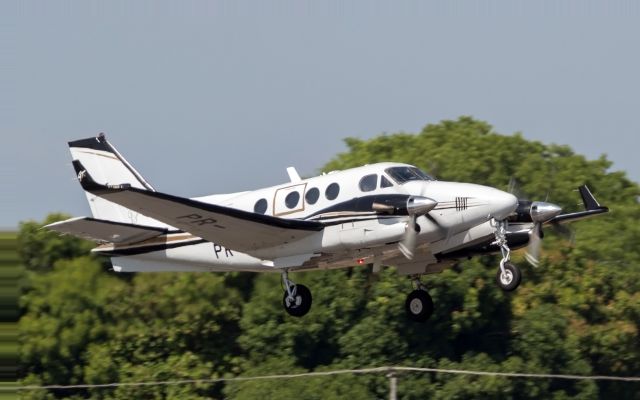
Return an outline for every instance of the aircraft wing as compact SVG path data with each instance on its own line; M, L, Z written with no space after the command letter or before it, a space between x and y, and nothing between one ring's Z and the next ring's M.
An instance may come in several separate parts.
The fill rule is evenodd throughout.
M53 223L45 226L45 228L65 234L69 234L98 242L109 242L118 244L129 243L135 243L159 236L167 232L167 229L155 227L151 227L97 219L86 217L79 217Z
M323 229L324 225L320 222L288 219L259 214L167 194L140 189L127 184L119 185L103 185L94 181L79 161L75 160L73 163L83 189L93 194L204 239L238 251L249 253L253 251L296 241Z

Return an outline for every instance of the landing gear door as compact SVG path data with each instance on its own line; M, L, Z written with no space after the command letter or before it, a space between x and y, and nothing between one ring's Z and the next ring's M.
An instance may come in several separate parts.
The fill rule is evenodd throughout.
M304 211L305 207L304 195L305 191L306 183L289 186L278 189L275 194L273 204L273 216L280 216L302 211Z

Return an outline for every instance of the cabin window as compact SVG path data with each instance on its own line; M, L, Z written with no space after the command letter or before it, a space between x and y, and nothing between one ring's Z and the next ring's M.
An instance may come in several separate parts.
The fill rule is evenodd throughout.
M319 198L319 192L318 188L313 188L309 189L306 193L305 198L307 203L312 205L316 203Z
M381 175L380 187L383 188L391 187L394 185L383 175Z
M340 189L339 185L336 183L332 183L326 188L325 193L325 197L329 200L334 200L338 196Z
M264 214L266 213L268 205L266 199L262 198L255 203L254 207L254 211L255 213Z
M298 191L293 191L288 194L285 198L285 204L287 208L292 209L296 207L297 206L300 199L300 195Z
M361 191L366 192L372 191L376 189L377 187L378 174L371 174L363 177L361 179L359 183L359 187Z

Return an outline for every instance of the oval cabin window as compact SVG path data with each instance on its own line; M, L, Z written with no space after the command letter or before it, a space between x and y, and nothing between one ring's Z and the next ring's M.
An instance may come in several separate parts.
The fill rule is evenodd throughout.
M266 213L268 205L266 199L265 200L264 198L257 201L254 206L254 211L255 213L264 214Z
M297 206L300 199L300 194L296 191L294 191L290 193L285 197L285 204L287 208L292 209L296 207Z
M319 192L318 188L313 188L309 189L306 193L305 198L307 203L312 205L316 203L319 198Z
M325 197L329 200L334 200L338 196L340 189L339 185L336 183L332 183L326 188L325 193Z

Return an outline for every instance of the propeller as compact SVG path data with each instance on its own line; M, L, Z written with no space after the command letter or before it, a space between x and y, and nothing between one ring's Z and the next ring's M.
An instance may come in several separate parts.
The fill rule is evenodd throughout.
M521 199L522 195L518 181L511 175L508 185L508 192L515 195L519 198L515 218L516 221L525 222L533 222L534 226L529 233L529 243L526 249L525 258L532 266L537 267L539 264L539 259L542 246L543 230L541 225L551 220L562 212L562 208L552 203L547 202L549 195L548 190L544 202ZM553 228L561 234L571 236L571 230L559 224L552 224Z
M554 204L546 202L540 202L536 201L530 203L529 215L534 225L529 234L529 244L526 249L525 258L532 266L537 267L539 264L539 257L542 244L542 239L543 235L542 226L545 222L549 221L558 215L562 212L562 208ZM525 204L529 202L522 202Z
M422 215L429 217L428 213L438 205L437 201L424 196L402 196L400 197L390 197L383 200L373 202L371 206L373 210L379 213L396 214L409 216L405 233L402 239L398 244L398 248L405 257L409 259L413 259L417 241L417 236L420 231L420 227L416 220Z
M438 203L433 199L421 196L410 196L407 201L407 212L410 216L404 237L399 243L398 247L402 254L408 259L413 259L417 241L417 236L420 231L420 227L417 222L418 216L425 215L436 207Z

